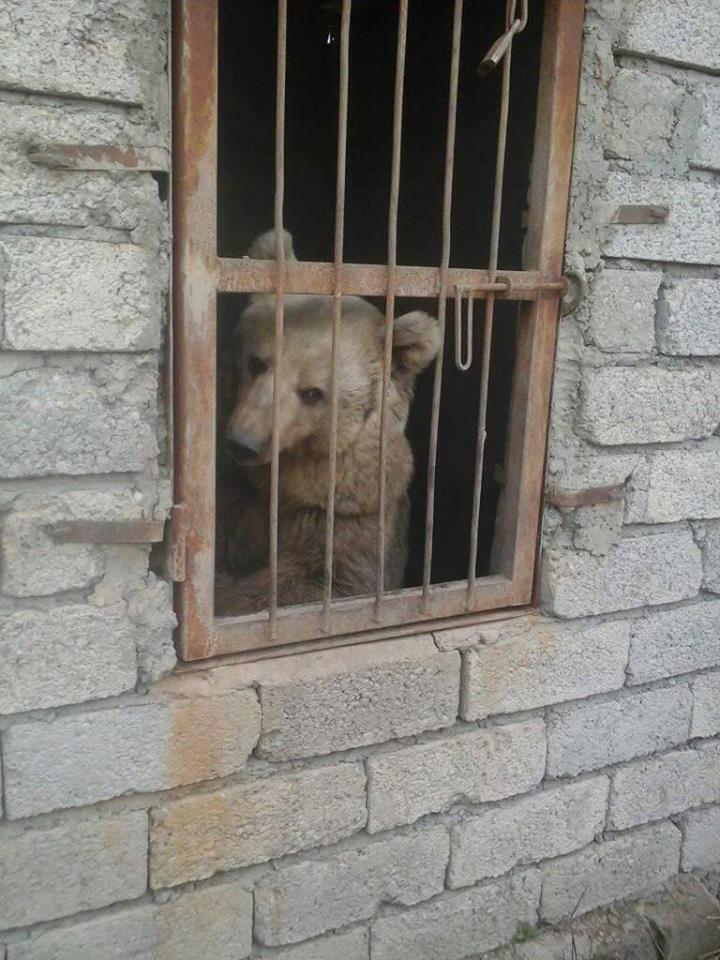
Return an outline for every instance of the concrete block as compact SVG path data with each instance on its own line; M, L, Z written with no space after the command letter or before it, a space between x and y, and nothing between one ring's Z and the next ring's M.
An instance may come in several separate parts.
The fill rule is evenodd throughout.
M642 163L663 161L667 163L673 160L674 137L681 118L686 95L684 87L670 77L657 73L625 68L617 71L610 83L603 141L606 155L614 158L637 161Z
M92 0L57 0L49 11L40 0L24 0L22 5L8 7L4 19L6 41L0 76L1 86L27 91L136 104L143 103L142 61L138 62L139 56L153 48L155 73L162 76L166 22L152 17L157 14L151 3L143 3L146 12L142 19L128 18L120 11L106 7L102 12Z
M701 805L720 801L720 743L710 742L693 749L680 750L632 764L618 770L614 773L608 822L612 829L625 829L634 825L671 816Z
M428 636L363 646L355 649L305 655L284 660L281 664L269 667L267 680L258 680L263 712L263 734L260 744L260 754L274 761L334 752L375 742L382 742L452 725L457 719L460 675L460 658L458 652L440 653Z
M461 821L452 830L451 853L448 885L452 888L470 885L484 878L502 875L520 864L527 864L568 853L589 844L604 827L610 781L604 776L565 786L548 788L530 796L482 811L478 815Z
M47 611L22 610L0 617L0 715L112 696L134 687L137 679L136 651L132 624L118 611L106 611L79 605L57 607Z
M260 882L255 890L255 936L265 945L277 945L301 941L357 921L370 919L384 902L405 906L414 905L443 891L449 854L449 837L446 829L442 826L429 830L395 837L353 850L347 850L327 860L312 860L282 869Z
M715 265L720 263L720 208L717 184L703 181L687 181L671 178L655 178L644 175L634 176L618 172L608 174L604 206L609 212L621 205L630 204L667 206L669 210L668 218L661 223L607 226L603 252L605 256L652 261Z
M257 960L369 960L369 931L367 927L362 927L343 933L330 935L304 943L277 950L256 950Z
M663 275L659 272L609 269L599 273L593 284L588 306L588 320L587 335L590 343L605 352L650 354L655 346L655 305Z
M494 714L511 713L618 689L624 685L631 624L624 620L583 628L567 628L554 622L518 626L480 627L483 644L464 653L461 715L467 720L477 720Z
M246 782L220 790L172 801L151 811L151 886L156 889L210 876L217 872L263 862L287 854L335 842L362 829L366 823L365 776L362 764L348 762L302 771L285 773Z
M133 244L113 244L73 239L13 238L0 243L0 256L7 259L4 293L5 339L7 347L18 350L121 351L158 349L160 340L161 303L154 278L157 268L144 249Z
M81 806L132 793L150 793L185 784L227 776L242 769L259 738L260 710L255 691L246 690L217 696L136 705L13 725L4 736L4 760L8 817L15 819L70 806Z
M644 444L706 438L712 435L720 422L720 375L712 368L692 368L670 369L651 367L607 367L586 370L581 391L581 406L578 424L579 430L592 441L601 445Z
M682 854L682 867L683 871L698 870L717 870L720 860L720 807L716 806L688 813L684 820L684 838Z
M720 279L684 278L674 280L664 288L658 314L658 348L664 354L687 356L711 356L720 355ZM720 95L717 106L720 111Z
M10 596L31 597L89 588L101 577L105 569L106 552L102 547L83 544L58 544L46 528L52 524L72 519L117 521L144 519L145 507L141 495L128 488L115 490L80 489L52 495L48 493L19 497L5 517L2 529L3 562L0 577L2 592Z
M720 603L704 602L679 609L649 614L633 622L628 677L630 684L640 684L709 667L720 665Z
M542 780L545 766L546 741L544 724L540 719L462 733L462 734L371 756L367 762L368 776L369 832L374 833L416 820L427 813L440 812L458 802L479 803L497 800L529 791Z
M553 776L570 776L669 748L686 742L689 736L692 707L692 694L687 684L672 687L625 694L601 702L597 701L552 709L548 717L548 775Z
M713 737L720 734L720 671L699 676L693 681L692 686L694 701L691 732L691 737Z
M250 956L252 941L252 894L238 885L226 884L197 889L167 903L138 906L43 932L26 940L11 945L8 960L197 960L198 955L213 960L242 960Z
M157 186L150 173L134 173L130 176L96 171L70 173L51 169L29 161L28 145L60 143L89 144L103 146L132 145L138 148L166 148L169 144L166 103L161 106L161 116L150 118L147 111L122 111L85 106L67 101L26 103L14 100L0 103L0 127L4 131L0 149L0 166L4 173L0 186L0 219L9 224L31 223L70 226L85 226L142 233L151 222L156 239L164 238L166 214L158 196ZM165 261L158 258L156 265L166 275ZM162 93L162 85L155 84L155 92Z
M675 530L668 532L623 538L605 557L568 550L546 551L542 566L542 598L548 611L562 618L573 618L678 601L696 596L701 585L702 571L700 552L689 530Z
M475 887L470 890L448 894L430 903L399 913L384 916L374 921L371 932L371 957L377 960L464 960L507 943L515 936L520 924L535 925L540 894L540 881L537 871L531 870Z
M147 814L141 811L101 820L69 823L48 829L34 829L15 835L4 833L0 836L0 929L29 925L139 897L145 892L147 880Z
M720 594L720 522L706 524L706 535L703 550L704 574L703 587L713 593Z
M605 841L541 866L543 880L540 913L542 919L551 923L561 922L575 915L580 915L605 904L655 891L678 872L679 866L681 835L679 830L671 823L663 823Z
M617 44L620 50L678 64L720 70L720 32L714 0L694 0L691 17L675 0L636 0L626 7L627 15Z
M63 366L24 370L0 379L0 476L9 478L58 474L86 474L141 471L158 454L154 419L157 382L155 361L118 357L102 363L95 370L74 368L72 359L63 361ZM119 389L123 379L125 390Z
M704 169L715 171L720 170L720 83L715 76L704 81L700 81L696 84L693 92L698 97L701 107L701 122L697 137L696 149L691 157L692 165Z
M700 519L720 516L720 445L713 440L708 442L710 446L688 450L674 450L654 451L650 456L644 476L634 485L627 504L626 521L632 523L666 523L687 519Z

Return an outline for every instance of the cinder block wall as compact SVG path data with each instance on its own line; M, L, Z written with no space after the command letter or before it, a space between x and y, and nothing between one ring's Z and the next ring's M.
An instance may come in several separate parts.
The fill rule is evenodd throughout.
M46 526L64 519L164 519L169 508L159 364L166 320L170 235L161 172L53 169L30 160L51 143L127 144L150 152L158 169L168 164L167 12L164 0L27 0L3 5L0 71L0 282L1 286L0 471L2 566L0 577L0 719L3 809L0 834L0 956L4 960L244 960L463 960L527 937L528 928L658 888L677 873L720 865L720 163L720 26L716 0L594 0L589 4L567 264L587 279L588 297L561 325L548 480L557 504L591 488L606 488L594 506L547 508L541 615L254 665L176 671L169 587L149 572L146 547L57 545ZM618 204L667 204L668 219L651 225L612 224Z

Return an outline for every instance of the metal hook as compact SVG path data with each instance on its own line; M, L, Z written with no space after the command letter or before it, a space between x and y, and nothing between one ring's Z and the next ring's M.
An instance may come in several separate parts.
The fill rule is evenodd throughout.
M510 47L513 37L518 33L523 31L527 25L529 13L529 0L521 0L521 14L519 18L515 16L517 0L508 0L506 11L506 26L505 33L495 41L484 57L478 69L479 75L486 75L493 71L500 63Z
M468 304L466 319L466 333L465 337L466 345L465 358L462 357L462 300L463 290L456 288L455 295L455 362L457 369L461 372L467 372L472 365L473 345L473 316L474 296L471 290L467 290Z

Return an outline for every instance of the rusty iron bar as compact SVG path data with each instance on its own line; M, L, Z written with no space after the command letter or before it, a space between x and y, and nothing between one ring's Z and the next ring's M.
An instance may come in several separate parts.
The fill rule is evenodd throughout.
M488 283L488 270L479 269L447 267L446 288L457 286L464 290L472 290L476 299L483 298L489 290L502 294L503 299L533 301L546 292L564 287L563 277L530 270L505 272L502 276L511 279L513 289L509 292L507 282ZM275 263L268 260L218 258L218 292L237 293L273 293L276 275ZM285 294L311 294L333 296L336 282L336 266L331 262L286 261L285 274ZM343 263L340 269L340 280L344 295L371 296L386 296L389 280L387 265ZM442 268L417 266L397 265L395 271L395 296L439 299L443 280Z
M386 492L386 464L388 419L391 383L392 347L396 290L395 283L395 274L397 263L397 244L401 154L402 144L402 120L404 89L405 59L409 0L400 0L399 6L393 117L391 173L388 225L388 284L386 296L385 327L380 424L378 490L376 613L378 617L385 586Z
M270 577L269 617L271 640L276 638L278 601L279 467L280 440L279 435L284 323L285 244L284 231L285 99L287 48L287 0L278 0L275 142L275 178L274 221L276 246L275 327L275 352L273 374L273 391L270 492L270 536L269 555Z
M165 148L157 147L140 148L131 146L56 143L50 143L35 146L28 151L27 157L31 163L53 169L89 171L167 172L170 168L169 152Z
M52 539L61 544L79 543L86 544L146 544L163 542L165 526L164 522L144 520L114 521L68 520L49 525L46 529Z
M322 629L328 632L332 591L334 551L335 495L336 489L338 420L339 416L339 383L338 368L340 331L342 311L342 279L341 272L344 249L345 197L346 187L348 102L349 84L349 42L352 0L343 0L341 20L338 121L334 252L334 279L332 325L331 370L331 410L329 450L324 582Z
M479 519L482 491L482 478L487 430L488 395L494 314L495 293L491 292L486 296L483 338L483 347L474 475L468 574L467 604L469 609L475 585L478 549ZM491 233L489 263L488 269L490 282L497 281L497 274L505 165L512 56L512 36L503 59L501 95ZM506 29L514 22L517 0L507 0L506 15Z
M439 273L438 319L440 330L440 345L434 371L428 460L423 577L423 609L426 613L429 608L433 546L435 497L439 420L442 383L451 243L451 228L455 148L463 8L463 0L455 0L453 18L450 74L443 193L441 263Z

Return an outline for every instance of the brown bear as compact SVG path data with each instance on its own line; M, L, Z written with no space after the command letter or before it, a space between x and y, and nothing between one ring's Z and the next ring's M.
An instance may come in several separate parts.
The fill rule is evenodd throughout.
M284 345L280 385L279 432L280 449L278 603L284 605L319 601L323 596L331 402L332 297L286 295L284 307ZM218 500L217 528L219 545L216 608L217 615L236 615L267 608L270 585L268 561L270 460L272 430L275 297L256 294L239 320L236 340L238 389L224 431L227 451L241 467L231 486ZM373 306L357 296L342 297L338 360L339 393L334 541L333 597L373 594L376 584L379 449L385 317ZM410 312L394 320L389 414L387 418L385 587L390 590L402 587L407 554L408 490L413 470L413 455L404 432L417 376L435 358L440 344L439 323L425 312ZM253 258L275 258L275 232L271 231L258 237L249 251ZM295 259L290 233L285 234L286 259Z

